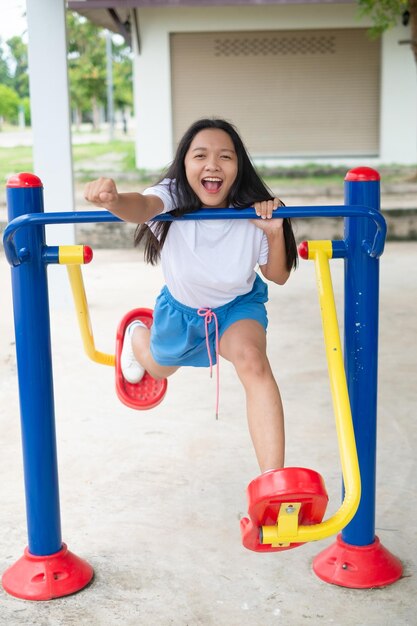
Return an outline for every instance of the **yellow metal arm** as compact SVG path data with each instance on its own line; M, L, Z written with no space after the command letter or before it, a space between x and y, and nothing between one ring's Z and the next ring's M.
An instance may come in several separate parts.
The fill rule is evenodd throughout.
M115 356L110 354L104 353L96 350L94 340L85 291L80 265L76 264L68 264L67 269L75 305L79 325L85 352L89 358L98 363L111 366L115 366Z
M300 526L295 530L289 530L288 526L280 529L278 525L262 527L262 543L269 544L304 542L318 540L336 534L348 524L356 513L360 501L361 489L360 473L353 426L341 344L329 264L329 260L332 256L332 241L308 241L309 258L315 261L316 276L322 320L326 353L337 434L345 491L345 497L338 511L328 519L318 524L307 526Z

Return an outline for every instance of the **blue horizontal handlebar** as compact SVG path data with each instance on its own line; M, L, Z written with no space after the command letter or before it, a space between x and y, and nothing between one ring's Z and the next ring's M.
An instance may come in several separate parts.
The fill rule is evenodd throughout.
M290 218L341 217L364 217L373 221L377 229L373 243L364 242L365 251L372 257L378 258L383 253L387 227L383 215L378 211L370 207L355 205L330 205L313 207L309 206L281 207L273 213L273 217L278 218L286 217ZM52 224L119 222L123 221L108 211L62 212L37 213L22 215L12 220L5 229L3 237L4 250L9 264L17 267L23 260L16 249L14 243L14 235L21 227L41 226ZM205 208L179 217L175 217L169 213L161 214L155 217L152 221L168 221L206 219L260 219L256 214L254 208L235 209L227 208L209 209Z

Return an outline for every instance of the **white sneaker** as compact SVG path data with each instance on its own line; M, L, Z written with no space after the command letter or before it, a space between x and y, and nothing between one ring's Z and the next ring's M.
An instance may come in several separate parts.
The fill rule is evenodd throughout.
M146 328L145 324L139 320L135 320L126 327L120 360L120 364L123 377L129 382L133 384L140 382L144 375L145 370L141 364L137 361L133 352L131 338L132 332L136 326L141 326Z

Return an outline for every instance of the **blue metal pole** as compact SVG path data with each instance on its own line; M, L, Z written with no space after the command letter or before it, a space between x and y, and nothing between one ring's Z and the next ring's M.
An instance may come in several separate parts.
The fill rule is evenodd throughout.
M361 501L356 515L342 532L343 542L357 546L367 546L375 541L376 440L377 402L378 334L379 284L379 259L368 254L366 242L372 241L375 234L375 226L373 221L348 216L345 220L345 241L348 253L345 262L345 366L361 475L362 489ZM358 168L347 173L345 180L345 204L368 206L375 210L380 211L380 185L378 172L369 168Z
M28 533L28 549L30 554L37 556L56 554L62 547L60 522L59 499L51 349L48 290L46 266L42 259L42 251L45 245L44 225L31 228L23 228L15 235L15 243L21 263L12 269L12 282L21 421ZM21 215L32 213L43 213L43 190L41 181L35 175L27 174L8 180L7 191L8 217L10 221Z

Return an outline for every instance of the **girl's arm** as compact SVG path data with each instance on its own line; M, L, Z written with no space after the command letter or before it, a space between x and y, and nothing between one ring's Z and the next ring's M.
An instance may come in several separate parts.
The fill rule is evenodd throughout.
M271 219L273 211L277 210L282 204L278 197L273 200L260 202L254 204L255 211L262 219L253 220L253 224L265 232L268 242L268 259L266 264L260 266L260 270L265 278L278 284L283 285L288 279L290 272L287 267L286 256L286 250L283 226L283 219L277 218Z
M164 206L162 200L158 197L154 195L143 195L137 192L125 193L118 193L116 185L113 179L105 178L100 178L87 184L85 188L84 196L87 201L93 203L94 205L108 210L115 215L125 221L140 224L145 222L162 212Z

